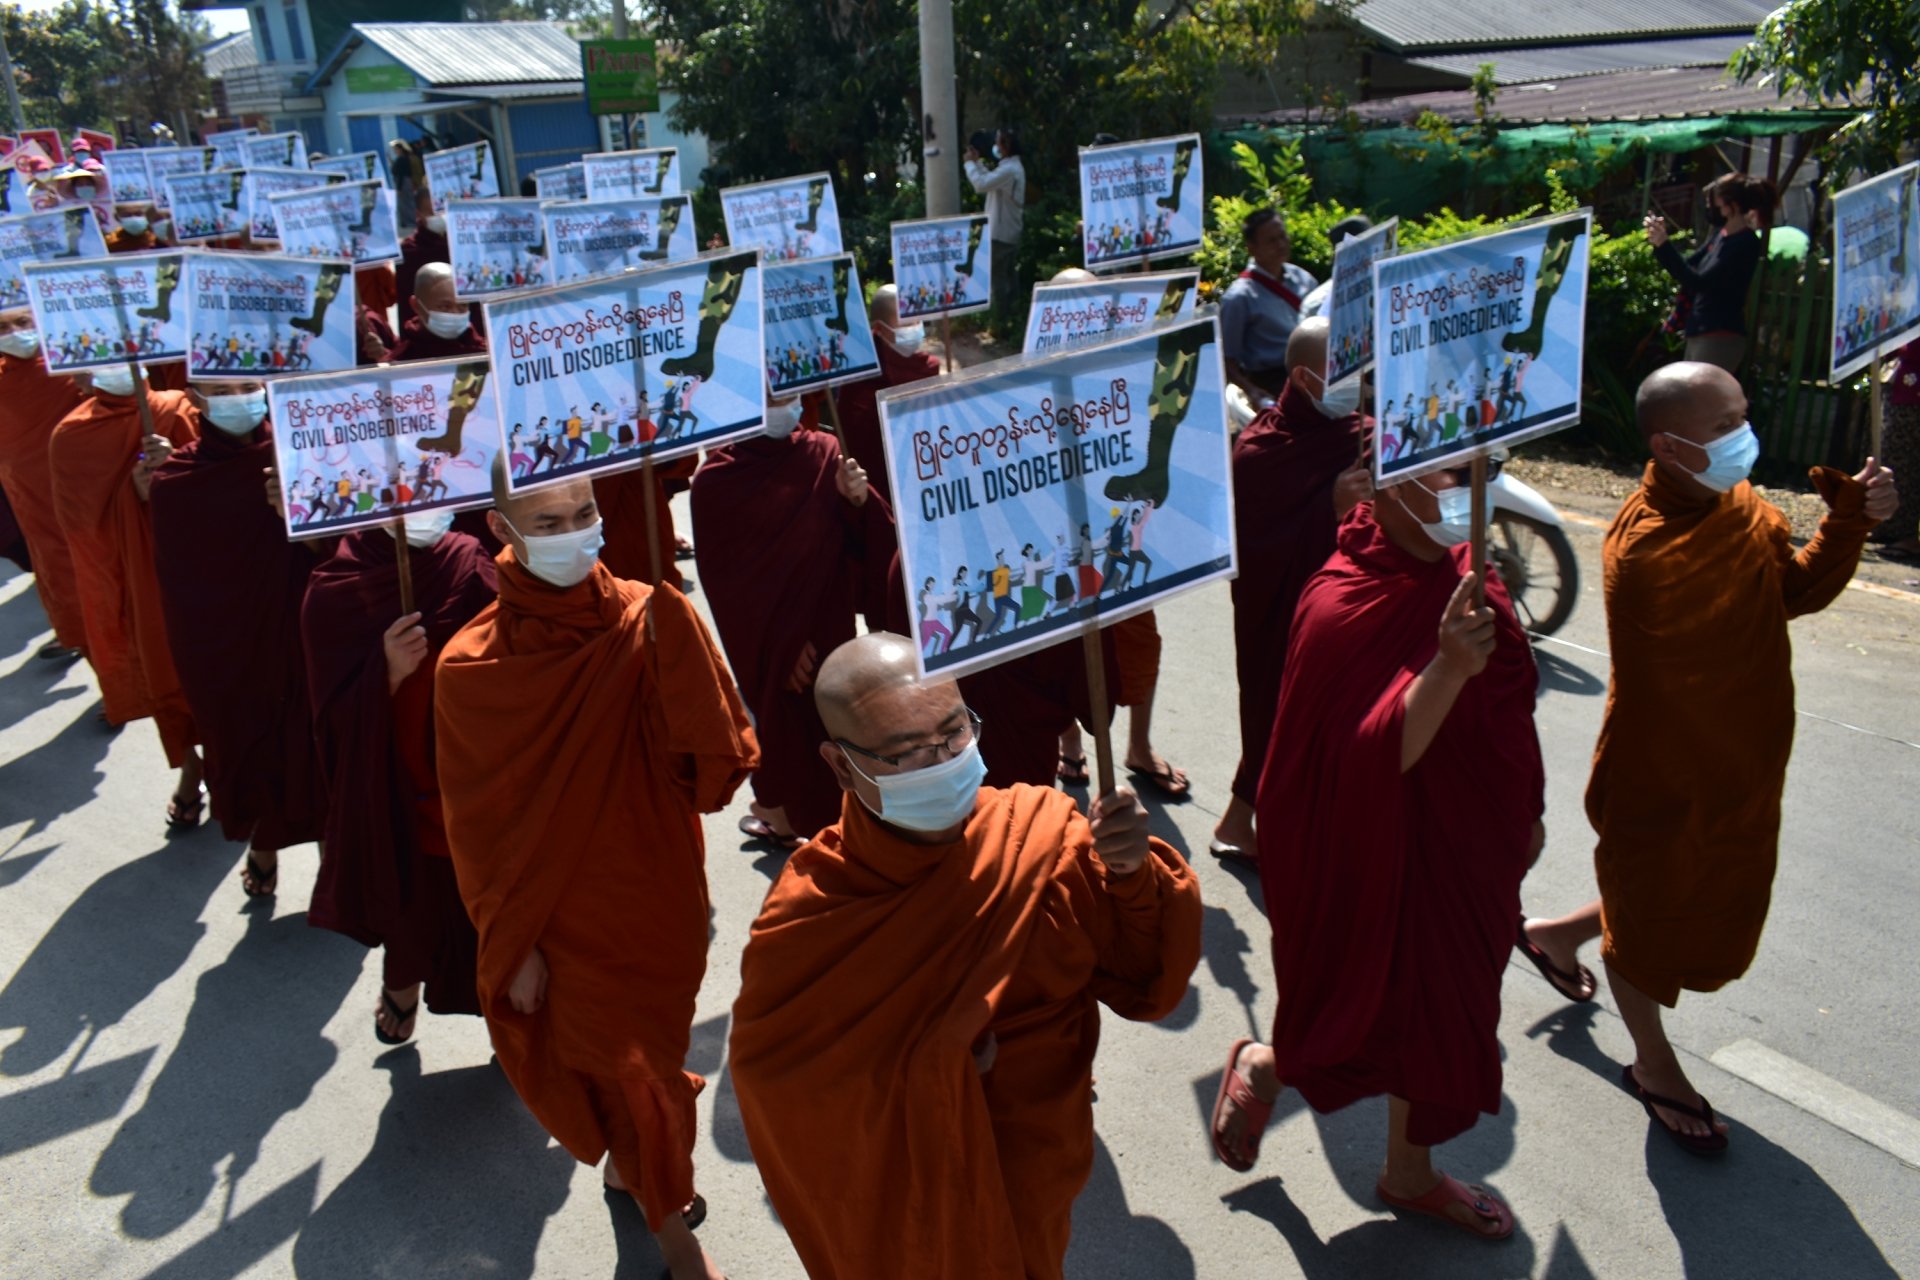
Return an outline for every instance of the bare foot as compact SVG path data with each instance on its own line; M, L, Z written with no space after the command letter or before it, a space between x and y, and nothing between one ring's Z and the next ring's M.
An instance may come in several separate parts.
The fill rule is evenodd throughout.
M1276 1061L1271 1047L1257 1042L1251 1042L1241 1047L1232 1067L1245 1081L1256 1099L1270 1105L1280 1096L1283 1086L1277 1074ZM1245 1145L1249 1127L1246 1115L1229 1095L1221 1103L1221 1122L1216 1130L1223 1146L1247 1160L1255 1158Z
M277 851L250 849L247 856L252 866L244 864L241 875L244 892L250 896L264 896L277 881L278 855Z
M725 1280L725 1276L706 1252L694 1234L679 1216L675 1214L654 1234L673 1280Z
M1408 1172L1396 1177L1384 1170L1378 1184L1381 1189L1401 1200L1416 1200L1428 1194L1441 1185L1446 1176L1428 1167L1423 1173ZM1468 1204L1455 1200L1446 1203L1442 1210L1445 1216L1480 1233L1491 1236L1501 1234L1501 1224L1480 1215ZM1484 1187L1474 1184L1466 1184L1471 1192L1492 1203L1503 1204Z
M1226 811L1214 828L1212 838L1216 846L1236 846L1248 859L1257 859L1257 838L1254 825L1254 809L1236 795L1230 801Z
M1703 1098L1693 1087L1675 1059L1663 1064L1651 1064L1638 1056L1633 1066L1634 1078L1646 1093L1657 1095L1698 1108L1703 1105ZM1696 1115L1680 1113L1656 1104L1654 1112L1668 1128L1683 1135L1704 1138L1711 1133L1726 1134L1729 1126L1717 1114L1711 1127Z
M1544 920L1529 918L1525 921L1524 928L1527 938L1545 954L1555 967L1569 974L1578 974L1580 970L1578 958L1578 943L1569 939L1565 934L1555 930Z
M417 983L409 987L383 990L387 998L376 1002L376 1024L383 1033L396 1039L410 1038L418 1017L421 984ZM388 1005L388 1000L401 1009L410 1011L403 1017L396 1017Z

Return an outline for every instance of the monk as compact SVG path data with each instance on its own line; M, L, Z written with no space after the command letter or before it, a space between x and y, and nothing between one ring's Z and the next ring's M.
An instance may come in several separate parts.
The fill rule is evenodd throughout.
M318 784L299 613L316 560L314 543L289 543L282 520L262 495L262 476L275 457L263 383L192 383L186 400L169 400L169 411L186 422L155 422L158 434L185 440L151 476L149 495L154 561L169 649L202 746L212 814L228 840L248 842L242 887L249 896L270 896L277 886L279 850L319 839L324 802Z
M55 427L87 397L84 383L70 376L49 376L40 357L40 337L28 308L0 311L0 481L33 561L36 590L54 634L36 654L42 660L69 662L83 656L86 634L72 558L55 510L47 444Z
M1223 859L1258 866L1253 807L1274 721L1293 616L1301 591L1334 550L1338 523L1353 506L1373 498L1369 469L1361 462L1365 423L1359 411L1359 378L1330 389L1324 382L1329 323L1317 317L1301 321L1288 340L1286 381L1276 404L1261 412L1235 440L1232 459L1240 575L1232 586L1242 752L1228 806L1211 835L1210 852Z
M754 801L739 829L752 838L794 848L836 818L840 804L834 773L818 751L822 730L811 688L820 660L856 633L856 614L873 606L872 621L880 620L880 603L873 598L896 548L892 511L870 488L868 474L856 459L842 456L832 435L796 430L801 403L790 398L769 403L764 437L713 450L694 478L691 499L697 569L715 624L756 725L763 760L753 779Z
M156 208L150 205L143 208L137 213L129 213L120 217L117 228L106 235L105 241L109 254L139 253L159 249L161 245L152 228L154 223L161 220Z
M600 557L615 577L652 586L663 581L680 591L685 582L675 562L679 554L667 490L669 467L675 476L690 476L687 465L697 465L698 456L653 468L651 483L654 491L652 522L653 540L649 541L646 490L649 475L643 467L592 478L594 494L605 525L606 543ZM659 547L659 567L656 579L653 547Z
M1278 1009L1270 1046L1241 1040L1231 1047L1210 1125L1215 1151L1231 1169L1248 1170L1283 1082L1323 1113L1384 1092L1389 1097L1386 1159L1375 1192L1389 1208L1444 1219L1486 1240L1510 1237L1515 1219L1503 1202L1434 1169L1430 1150L1500 1108L1499 992L1522 878L1544 842L1544 772L1533 720L1536 675L1528 641L1498 580L1487 582L1484 606L1474 605L1465 471L1436 473L1391 485L1342 521L1336 551L1301 594L1257 801L1261 881L1272 930Z
M721 809L758 760L754 736L721 656L688 601L671 587L650 588L618 579L594 558L601 531L590 484L580 479L509 497L503 465L495 470L496 532L510 546L498 559L499 597L450 642L438 662L436 728L448 835L463 898L479 931L478 987L498 1061L532 1113L575 1158L592 1165L611 1152L604 1178L636 1199L676 1280L717 1280L720 1274L691 1231L705 1209L694 1189L695 1098L705 1081L683 1070L708 948L709 909L700 814Z
M1788 521L1745 480L1760 451L1739 381L1714 365L1682 361L1655 371L1638 389L1637 421L1652 456L1640 487L1615 516L1604 543L1604 582L1612 665L1609 695L1585 803L1595 832L1600 900L1557 920L1521 920L1518 945L1562 993L1575 1000L1592 999L1596 983L1576 961L1577 948L1598 936L1610 986L1636 1049L1621 1079L1657 1124L1688 1152L1707 1156L1727 1147L1726 1126L1689 1081L1663 1028L1661 1007L1674 1008L1682 990L1714 992L1744 974L1758 949L1776 867L1781 803L1796 717L1788 621L1826 608L1852 578L1868 533L1899 505L1893 474L1872 458L1855 477L1821 466L1809 474L1829 508L1813 541L1795 551Z
M1074 1200L1093 1168L1092 1070L1102 1003L1129 1020L1161 1020L1180 1003L1200 953L1202 907L1197 879L1175 851L1148 835L1145 809L1124 789L1100 798L1088 822L1068 796L1050 787L981 788L983 731L952 680L917 678L912 641L879 631L848 641L823 661L814 692L829 736L819 749L846 795L841 818L790 859L750 932L733 1022L729 1065L746 1132L768 1194L809 1274L817 1277L1016 1276L1054 1280L1062 1275Z
M396 343L389 350L387 359L394 363L480 354L487 352L487 341L472 327L470 306L456 299L452 268L444 262L422 264L413 276L414 290L409 297L413 313L404 323Z
M838 409L848 451L869 470L869 485L891 505L892 498L876 398L880 391L941 375L940 361L925 351L926 331L924 324L902 325L899 318L897 286L889 284L881 286L867 306L881 371L871 378L842 385L838 390Z
M152 391L138 385L131 369L108 365L91 374L93 394L55 427L48 447L55 510L72 555L86 632L86 651L100 686L106 721L115 727L150 716L155 722L169 766L180 773L166 812L168 831L178 833L197 828L204 814L205 794L196 726L174 665L160 594L147 501L152 478L174 449L192 442L198 423L181 391ZM142 428L141 395L151 414L153 435Z

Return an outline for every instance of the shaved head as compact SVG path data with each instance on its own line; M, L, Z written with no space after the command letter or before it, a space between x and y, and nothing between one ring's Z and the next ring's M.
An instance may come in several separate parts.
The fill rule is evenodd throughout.
M1057 273L1049 282L1053 284L1083 284L1096 283L1098 278L1095 274L1083 268L1068 267Z
M1643 436L1650 440L1659 433L1674 433L1690 439L1687 429L1726 405L1730 398L1744 409L1744 395L1737 380L1719 366L1698 362L1681 361L1657 369L1641 383L1636 398L1636 419Z
M877 696L921 685L913 643L905 637L885 632L873 632L846 642L832 652L819 669L815 687L816 706L830 735L866 744L863 734L865 713Z
M872 324L893 328L899 324L898 291L894 283L881 286L875 293L869 305L869 317Z
M896 759L950 741L969 727L970 715L953 678L923 678L918 674L915 643L897 634L875 632L852 639L834 650L820 666L814 685L815 703L830 739L819 750L843 790L856 796L870 811L884 815L884 803L875 779L926 765ZM900 831L905 839L934 844L953 834Z
M496 537L514 548L522 564L526 563L525 536L538 537L573 532L592 524L600 518L591 481L582 476L556 484L516 494L509 490L505 452L496 455L492 475L492 490L496 506L488 521Z
M1289 338L1285 356L1288 370L1304 367L1319 373L1325 369L1330 325L1326 318L1317 316L1304 319L1295 328Z

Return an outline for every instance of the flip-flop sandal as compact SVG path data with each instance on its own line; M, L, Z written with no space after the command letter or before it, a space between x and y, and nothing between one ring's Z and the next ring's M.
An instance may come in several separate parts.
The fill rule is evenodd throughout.
M55 639L42 646L35 654L37 660L65 665L74 662L83 656L83 650L76 648L66 648Z
M1577 972L1571 973L1559 968L1541 948L1531 942L1525 930L1526 918L1523 913L1519 918L1515 945L1522 955L1534 964L1544 979L1569 1001L1575 1003L1588 1003L1593 1001L1597 993L1597 979L1585 965L1576 965ZM1583 988L1586 994L1578 994Z
M683 561L695 558L696 552L692 544L683 537L676 538L674 553L675 561Z
M808 842L805 838L797 835L787 836L777 832L766 822L751 813L739 819L738 829L752 841L769 844L789 850L797 850Z
M381 994L381 1001L385 1011L397 1027L404 1027L415 1020L419 1011L419 1000L410 1008L402 1008L383 987ZM376 1038L383 1044L395 1046L404 1044L413 1037L411 1031L403 1035L391 1035L382 1028L376 1014L374 1027Z
M1693 1155L1705 1157L1723 1153L1728 1147L1728 1136L1712 1128L1715 1118L1714 1110L1703 1096L1698 1108L1649 1092L1639 1084L1631 1063L1622 1065L1621 1084L1640 1101L1649 1119L1684 1150ZM1685 1134L1667 1124L1656 1112L1656 1106L1701 1120L1709 1126L1710 1132L1704 1136Z
M1232 1170L1243 1173L1250 1171L1258 1157L1261 1138L1270 1122L1274 1103L1262 1101L1253 1093L1248 1079L1236 1069L1241 1050L1255 1041L1244 1038L1235 1042L1230 1050L1209 1119L1209 1137L1215 1155ZM1228 1148L1221 1130L1223 1104L1230 1099L1240 1111L1245 1121L1242 1140L1248 1154L1245 1158Z
M1258 865L1257 856L1250 853L1242 846L1214 838L1209 840L1209 853L1223 863L1257 869Z
M1387 1205L1396 1211L1432 1217L1487 1241L1501 1241L1512 1237L1515 1225L1511 1210L1483 1187L1464 1184L1451 1176L1443 1175L1441 1183L1421 1197L1409 1199L1395 1196L1376 1183L1376 1195ZM1445 1211L1453 1202L1467 1205L1480 1220L1498 1224L1499 1230L1488 1232L1470 1223L1459 1220Z
M206 793L202 786L190 802L182 803L178 794L169 799L166 811L166 825L169 832L178 833L192 831L200 825L204 813Z
M1126 767L1130 775L1137 777L1152 786L1168 799L1185 800L1191 793L1191 780L1169 763L1161 769L1146 768L1129 764Z
M248 898L273 898L277 889L278 864L270 871L261 866L249 852L246 856L243 870L241 875L243 891Z
M1060 756L1057 768L1057 778L1068 785L1087 785L1091 778L1087 757L1084 753L1076 757Z
M687 1207L682 1213L683 1222L689 1230L696 1230L705 1222L707 1215L707 1203L702 1196L696 1193Z

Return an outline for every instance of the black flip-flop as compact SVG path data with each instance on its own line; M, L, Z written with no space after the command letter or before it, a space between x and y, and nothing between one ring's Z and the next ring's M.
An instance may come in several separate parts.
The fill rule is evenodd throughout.
M1083 786L1089 784L1091 776L1087 757L1084 753L1078 756L1070 757L1061 754L1057 767L1057 776L1060 781L1071 786Z
M46 642L35 654L37 660L64 665L72 663L83 656L83 650L76 648L66 648L56 640Z
M1515 946L1539 971L1544 979L1569 1001L1575 1003L1590 1003L1596 998L1598 984L1594 975L1585 965L1576 965L1577 972L1571 973L1559 968L1525 933L1526 918L1523 913L1519 918ZM1583 984L1586 995L1576 993Z
M1129 764L1126 767L1130 775L1140 778L1170 800L1186 800L1191 794L1192 788L1191 779L1182 777L1180 771L1169 763L1161 769L1146 768Z
M1703 1096L1698 1108L1649 1092L1639 1084L1631 1063L1622 1065L1621 1084L1640 1101L1649 1119L1685 1151L1695 1156L1708 1157L1723 1153L1728 1147L1728 1136L1712 1128L1715 1118L1714 1110ZM1709 1126L1710 1132L1704 1136L1685 1134L1667 1124L1655 1111L1656 1106L1701 1120Z
M166 812L166 825L169 833L184 833L197 829L204 814L206 792L202 786L190 802L182 804L177 794L169 799Z
M392 1018L396 1026L403 1026L416 1018L419 1011L419 1001L417 998L412 1008L402 1009L383 987L381 993L381 1000L387 1014ZM412 1038L411 1034L400 1036L391 1035L383 1030L376 1015L374 1026L376 1037L383 1044L395 1046L404 1044Z
M269 898L274 896L277 889L278 864L270 871L261 866L249 852L246 856L242 877L243 892L250 898ZM250 877L256 887L248 887L248 877Z
M755 815L749 814L739 820L738 829L749 838L749 843L761 843L788 850L797 850L807 843L807 839L796 834L789 836L778 833L766 822Z

